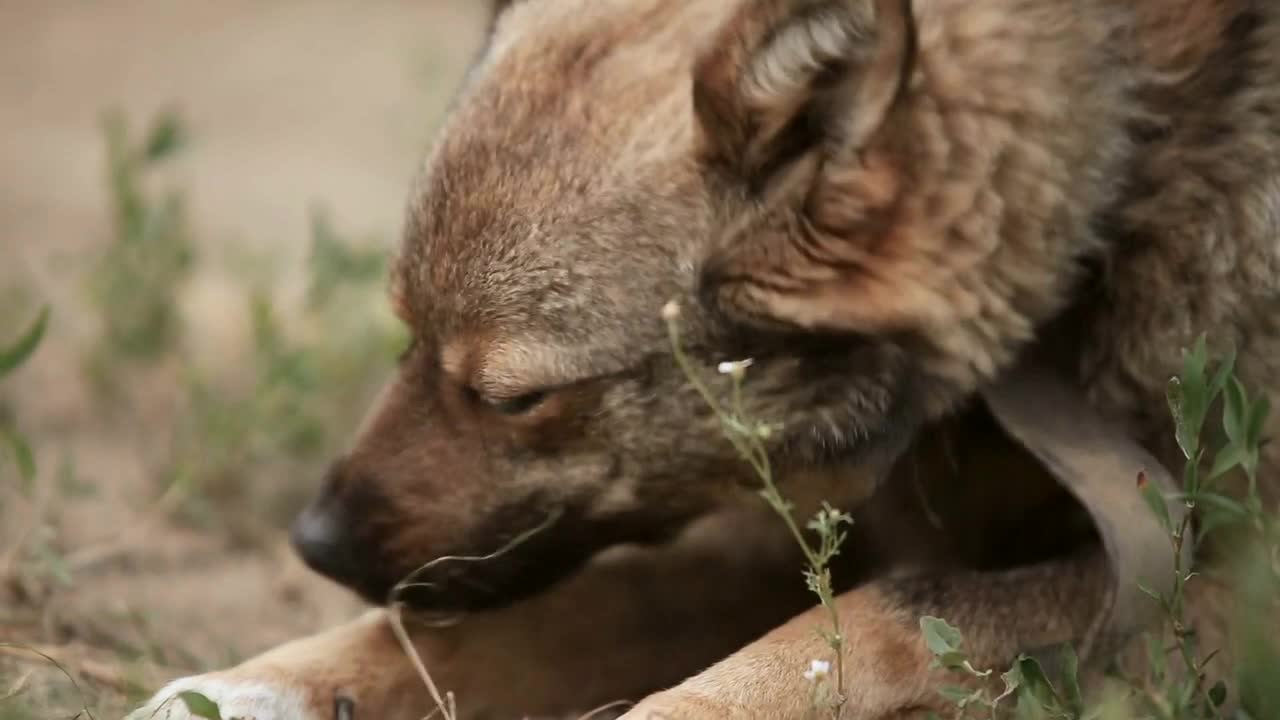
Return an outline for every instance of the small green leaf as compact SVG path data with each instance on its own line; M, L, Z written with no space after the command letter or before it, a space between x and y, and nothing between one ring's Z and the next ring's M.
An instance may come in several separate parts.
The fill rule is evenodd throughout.
M1208 695L1210 700L1215 707L1221 707L1225 701L1227 696L1227 689L1225 683L1220 680L1210 689Z
M9 446L10 452L18 469L22 492L29 497L32 489L32 484L37 470L32 450L27 442L15 428L0 426L0 437Z
M937 664L947 669L954 670L967 670L967 656L961 652L944 652L937 655L936 660Z
M1244 445L1232 442L1219 449L1215 457L1208 476L1209 480L1217 478L1245 463L1249 454Z
M1206 335L1202 332L1189 350L1184 351L1183 358L1183 371L1182 376L1183 380L1197 388L1204 388L1204 371L1207 364L1207 352Z
M1063 649L1062 666L1062 674L1063 692L1067 707L1074 715L1078 716L1084 712L1084 701L1079 681L1078 658L1073 648L1068 645Z
M156 123L150 131L143 149L143 156L147 162L157 162L171 155L182 147L185 141L185 134L177 115L173 113L165 113L157 118Z
M1164 497L1156 484L1149 481L1144 472L1139 477L1138 486L1147 504L1161 524L1162 528L1167 532L1172 531L1172 523Z
M1232 378L1225 388L1223 414L1223 428L1232 445L1242 444L1249 421L1249 407L1244 388L1241 382L1237 378Z
M196 716L208 720L222 720L218 705L206 696L196 691L183 691L177 695L186 706L189 712Z
M1236 357L1236 351L1233 346L1226 353L1219 363L1215 373L1207 388L1207 395L1211 399L1217 395L1226 385L1234 370Z
M968 704L974 699L975 693L967 688L959 687L943 687L938 690L944 698L962 708Z
M1270 399L1265 396L1259 396L1252 406L1246 430L1246 446L1251 449L1256 449L1260 447L1265 426L1270 410Z
M1038 661L1028 656L1024 656L1018 659L1017 664L1023 680L1020 694L1025 697L1031 697L1044 709L1057 709L1062 705L1060 697L1048 679Z
M1242 504L1231 498L1217 493L1203 493L1197 497L1196 501L1198 505L1204 506L1231 516L1242 519L1249 514L1247 510Z
M959 630L951 626L944 620L931 616L923 616L920 620L920 626L930 651L940 659L944 656L951 655L960 655L963 662L963 655L958 652L962 642L962 637Z
M1196 529L1196 538L1198 543L1213 535L1221 528L1240 525L1241 519L1217 510L1205 512Z
M45 306L40 312L34 322L12 346L0 350L0 378L5 376L25 363L39 345L45 333L49 316L49 307Z
M1148 662L1151 669L1151 679L1157 683L1163 682L1167 669L1168 660L1161 637L1156 634L1148 634L1145 638Z
M1163 608L1167 610L1169 606L1167 598L1164 595L1140 582L1137 585L1140 591L1154 600Z

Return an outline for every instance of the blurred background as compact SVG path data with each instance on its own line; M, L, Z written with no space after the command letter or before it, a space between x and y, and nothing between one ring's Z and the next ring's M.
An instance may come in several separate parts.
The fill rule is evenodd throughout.
M408 186L482 31L483 4L464 0L258 1L122 0L115 2L7 2L0 23L0 271L0 718L114 717L169 677L231 664L276 643L345 619L359 610L351 596L306 572L287 548L284 530L390 370L403 338L384 301L385 262L398 237Z

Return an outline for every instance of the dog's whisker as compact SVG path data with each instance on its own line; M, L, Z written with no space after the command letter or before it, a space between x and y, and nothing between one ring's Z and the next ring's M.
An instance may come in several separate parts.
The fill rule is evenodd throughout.
M415 611L408 615L417 625L433 629L441 629L456 626L466 617L466 613L461 612L457 612L445 614L437 614L423 613Z
M398 588L402 590L417 589L417 588L434 589L439 587L441 583L425 581L419 581L421 582L416 582L399 585Z
M502 556L550 527L559 520L564 511L560 508L553 508L544 521L538 525L519 534L506 544L494 552L480 556L447 555L438 557L420 566L411 572L393 587L389 595L389 603L396 602L406 588L421 586L435 587L434 583L420 583L416 580L420 575L445 562L451 561L464 562L485 562Z
M631 700L618 700L597 707L578 717L576 720L591 720L594 716L620 706L630 705L635 704Z

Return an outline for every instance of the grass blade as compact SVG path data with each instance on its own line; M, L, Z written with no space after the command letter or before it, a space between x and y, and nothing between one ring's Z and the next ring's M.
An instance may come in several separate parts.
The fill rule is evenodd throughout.
M45 306L41 310L35 321L12 346L0 350L0 377L3 377L24 364L34 352L42 340L46 330L49 316L49 307Z

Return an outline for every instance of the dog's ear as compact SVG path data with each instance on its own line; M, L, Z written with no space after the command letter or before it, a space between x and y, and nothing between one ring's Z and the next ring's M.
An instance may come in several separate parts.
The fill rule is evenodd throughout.
M784 165L819 146L844 151L864 147L884 124L903 83L912 45L908 0L749 0L718 34L696 63L693 90L694 107L700 127L704 159L737 174L739 179L759 186Z
M712 246L702 267L701 296L735 318L816 329L863 331L864 318L842 319L831 301L831 285L844 282L846 268L872 252L902 186L907 144L893 118L908 85L915 44L910 0L749 0L721 31L695 65L693 101L699 132L699 158L709 174L736 196L749 198L747 211ZM842 284L840 303L851 287Z

